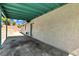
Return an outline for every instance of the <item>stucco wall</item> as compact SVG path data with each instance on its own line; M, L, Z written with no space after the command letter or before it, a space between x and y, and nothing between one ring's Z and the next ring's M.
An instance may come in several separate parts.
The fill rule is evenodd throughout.
M37 39L53 46L63 50L70 53L78 48L79 48L79 10L78 12L79 8L79 4L68 4L64 6L57 9L46 14L32 20L30 23L35 23L33 25L33 29L32 34L33 32L33 37Z
M21 33L26 34L27 31L27 35L30 36L30 23L27 23L23 26L25 27L22 27L20 32L23 32ZM25 28L26 25L26 30Z

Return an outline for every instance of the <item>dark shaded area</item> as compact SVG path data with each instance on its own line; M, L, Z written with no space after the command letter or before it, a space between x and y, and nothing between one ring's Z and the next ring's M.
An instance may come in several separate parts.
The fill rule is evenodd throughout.
M3 47L4 48L0 49L0 55L3 56L66 56L69 54L56 48L44 43L39 41L35 39L25 35L26 36L20 36L8 37L8 39L4 42Z

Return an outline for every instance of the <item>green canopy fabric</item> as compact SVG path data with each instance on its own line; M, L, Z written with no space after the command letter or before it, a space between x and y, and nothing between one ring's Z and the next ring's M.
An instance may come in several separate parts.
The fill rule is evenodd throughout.
M7 18L20 19L28 21L28 22L35 18L44 14L50 11L60 7L66 4L63 3L2 3L1 5L0 3L2 10L3 11Z

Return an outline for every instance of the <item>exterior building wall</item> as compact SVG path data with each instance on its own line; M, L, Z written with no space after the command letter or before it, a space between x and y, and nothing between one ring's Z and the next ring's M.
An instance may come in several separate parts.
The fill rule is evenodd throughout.
M21 31L23 34L28 34L26 35L30 36L30 23L26 23L24 27L21 28ZM26 25L26 30L25 28ZM26 33L26 32L27 32L28 33Z
M79 48L79 10L78 12L79 8L79 4L66 4L66 5L59 8L46 14L41 16L34 19L28 24L27 25L27 32L29 32L29 28L28 28L31 23L35 23L33 25L32 33L32 37L37 39L48 44L60 49L70 53L75 50Z

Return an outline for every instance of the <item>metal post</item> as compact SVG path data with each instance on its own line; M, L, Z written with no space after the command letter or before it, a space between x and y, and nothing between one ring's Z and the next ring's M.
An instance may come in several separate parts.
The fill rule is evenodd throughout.
M6 40L7 38L8 31L7 28L8 30L7 23L7 18L6 20Z
M2 43L1 45L2 41L1 43L2 39L2 31L1 28L2 30L2 26L1 22L2 16L5 17L6 17L2 8L1 3L0 5L0 48L2 48ZM7 33L6 36L7 38ZM6 31L7 31L7 30L6 29Z
M1 23L1 5L0 7L0 48L2 48L1 41L1 26L2 28Z
M2 8L1 6L1 13L5 19L6 18L8 17L6 17L3 9ZM7 38L7 32L8 34L7 29L7 19L6 20L6 40Z

